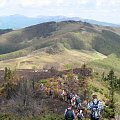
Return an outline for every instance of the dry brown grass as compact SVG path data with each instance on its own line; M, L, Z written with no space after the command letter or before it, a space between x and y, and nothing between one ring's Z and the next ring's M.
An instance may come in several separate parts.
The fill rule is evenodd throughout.
M48 54L44 52L37 52L33 54L27 56L14 59L2 61L0 61L0 68L2 69L6 66L11 68L24 69L30 69L34 67L35 66L37 68L43 68L44 65L49 64L59 64L62 69L65 64L69 64L77 67L83 65L81 64L86 63L96 59L102 59L106 57L106 56L103 55L99 53L95 52L86 51L68 50L66 49L65 51L58 54Z

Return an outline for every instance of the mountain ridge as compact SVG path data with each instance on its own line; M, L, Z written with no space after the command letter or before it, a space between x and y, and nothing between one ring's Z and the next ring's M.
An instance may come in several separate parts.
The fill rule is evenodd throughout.
M45 43L53 45L52 41L55 42L59 42L64 45L64 47L81 50L79 49L95 50L106 55L108 55L112 53L110 46L113 47L113 46L111 43L111 42L115 44L116 46L116 51L113 52L120 54L119 50L117 50L120 40L120 29L110 27L106 27L94 25L86 22L79 21L75 21L69 20L70 21L54 22L48 22L35 25L23 28L23 29L11 31L5 34L0 35L0 39L1 47L6 47L7 44L8 52L5 52L5 51L1 49L0 53L3 54L26 48L31 46L37 49L41 48L43 46L44 48ZM106 51L109 51L105 53L105 50L102 49L106 47L103 45L107 45L109 42L109 49ZM9 50L9 48L14 48L13 50ZM98 48L102 45L103 48ZM68 46L65 46L67 45L68 43ZM78 41L78 45L77 43Z
M53 21L57 22L70 20L79 21L87 22L92 24L96 24L105 26L120 27L120 25L110 23L97 21L96 20L86 19L81 18L77 17L73 17L57 16L43 16L33 17L29 17L21 15L17 15L19 14L15 15L5 16L2 17L1 15L0 20L0 28L3 29L18 29L33 25L41 23Z
M120 30L119 28L109 27L100 26L92 24L86 22L69 20L70 21L55 22L51 22L43 23L27 27L22 29L16 30L0 35L0 55L1 65L3 69L7 64L7 66L11 65L15 67L15 65L19 64L18 66L21 66L21 68L27 68L25 67L31 68L34 66L43 66L46 64L55 64L59 62L60 60L60 66L64 66L64 64L76 64L80 65L84 63L88 63L93 61L97 59L96 58L101 60L114 53L119 56L120 56L120 52L119 48L120 44ZM22 57L24 57L24 59L18 59ZM8 59L8 63L4 61ZM68 56L68 60L66 57ZM64 58L66 58L64 62ZM10 62L13 61L12 63ZM26 62L29 61L31 62Z

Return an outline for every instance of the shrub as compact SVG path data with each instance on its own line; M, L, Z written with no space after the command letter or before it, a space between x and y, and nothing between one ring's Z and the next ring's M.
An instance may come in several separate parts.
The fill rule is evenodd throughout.
M45 115L31 119L34 120L64 120L64 119L63 115L59 115L53 114L52 115L48 114L49 115Z
M0 120L17 120L19 119L14 116L15 115L6 114L0 114Z
M114 118L115 114L114 115L114 110L111 108L107 106L105 106L104 109L105 113L105 117L108 118Z

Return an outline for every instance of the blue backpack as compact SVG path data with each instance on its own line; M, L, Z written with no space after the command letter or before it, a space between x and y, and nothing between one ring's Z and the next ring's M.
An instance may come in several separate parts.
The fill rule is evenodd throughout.
M100 112L98 108L99 101L97 101L96 105L93 101L92 114L91 112L92 118L98 119L99 117L100 119Z
M82 113L79 113L77 117L78 117L78 120L82 120L82 116L83 118Z

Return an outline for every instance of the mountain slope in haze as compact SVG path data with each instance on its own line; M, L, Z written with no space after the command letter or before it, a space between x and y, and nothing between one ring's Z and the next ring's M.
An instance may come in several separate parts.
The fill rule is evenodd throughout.
M65 48L70 49L74 49L81 50L81 49L93 51L97 51L105 55L109 55L113 53L120 54L120 48L119 50L120 42L120 34L119 29L115 28L103 27L90 24L85 22L68 21L64 21L62 22L50 22L39 24L33 26L27 27L23 29L18 30L7 33L0 36L0 45L1 47L0 54L4 54L28 48L31 48L35 50L54 45L54 44L58 43L62 44Z
M0 35L13 31L12 29L0 29Z
M44 16L32 17L28 17L20 15L13 15L9 16L6 16L0 17L0 29L8 29L8 28L12 29L10 28L14 29L18 29L33 25L41 23L53 21L57 22L70 20L79 21L87 22L93 24L101 25L106 26L111 26L116 27L120 26L120 25L112 24L113 23L100 22L95 20L85 19L77 17L73 17L57 16Z
M6 62L3 61L2 68L6 65L8 65L11 60L8 59L13 59L12 63L14 64L13 60L18 64L22 62L23 61L13 58L25 57L22 67L23 68L29 64L30 64L30 68L35 65L42 63L41 58L39 55L42 54L42 58L44 59L44 64L51 63L56 63L61 60L60 59L61 54L62 55L61 59L64 59L64 61L60 61L61 65L66 64L68 60L69 62L67 63L74 63L78 62L75 60L79 60L78 65L97 59L96 58L100 59L104 59L105 58L109 55L113 53L119 56L120 54L120 48L119 50L120 42L120 29L118 28L107 27L99 26L79 21L78 22L70 20L71 21L55 22L50 22L39 24L33 26L27 27L23 29L11 31L11 32L1 35L0 36L0 60L9 60ZM70 60L66 59L63 58L67 56L67 52ZM34 56L37 56L37 59L34 59ZM50 58L46 60L46 56ZM30 60L26 60L30 57L31 56ZM24 62L26 61L31 61L29 62ZM53 58L58 58L59 59L55 59ZM17 63L17 60L20 61ZM70 51L74 50L74 52ZM85 57L88 56L90 57Z

